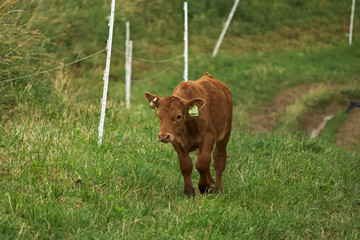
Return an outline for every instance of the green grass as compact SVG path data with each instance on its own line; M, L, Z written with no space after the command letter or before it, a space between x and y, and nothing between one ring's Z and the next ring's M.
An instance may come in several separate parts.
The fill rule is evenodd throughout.
M144 106L139 106L130 114L115 107L110 102L105 131L106 137L102 147L98 147L96 138L98 119L89 121L89 115L96 115L97 108L85 110L78 105L65 110L51 109L62 115L61 126L57 125L59 118L48 113L40 113L38 108L30 109L32 118L7 121L0 130L2 142L1 181L1 205L0 232L4 238L32 238L37 236L41 238L176 238L291 238L296 236L302 238L314 237L355 238L359 236L359 182L357 176L359 169L358 157L346 153L326 144L299 136L278 137L256 136L245 134L235 129L230 142L228 163L224 179L224 192L217 195L201 196L198 191L196 199L189 199L183 195L183 181L179 170L177 157L170 145L159 144L155 140L158 126L155 114ZM195 171L193 177L194 185L199 177Z
M103 143L100 148L97 143L105 54L52 74L0 85L0 238L9 239L282 239L358 239L360 234L360 205L359 154L337 148L331 139L346 119L339 115L329 122L329 127L314 141L298 131L300 119L306 114L333 101L344 102L360 98L359 86L360 72L359 66L360 48L359 15L355 18L354 46L348 46L346 36L350 7L345 1L256 1L242 2L217 57L212 59L210 55L232 2L225 4L220 0L207 3L195 2L189 18L191 29L189 79L197 79L207 71L230 86L234 97L234 126L228 148L229 157L223 179L224 191L219 194L201 195L197 190L195 199L189 199L183 193L183 181L176 154L171 145L161 144L156 141L159 126L155 113L148 108L142 92L148 91L163 96L169 95L182 78L183 63L180 59L172 68L154 79L141 81L160 72L173 63L155 64L133 61L132 110L125 110L124 59L120 53L113 52ZM14 49L27 39L36 38L36 51L30 52L27 47L20 48L18 55L25 57L1 63L1 80L10 76L20 76L38 69L56 66L60 60L66 63L104 48L107 35L107 20L110 4L97 1L72 2L58 1L10 1L6 10L0 8L3 20L11 9L24 9L10 19L22 35L16 42L16 31L11 32L12 42L0 41L0 49ZM133 22L134 56L153 59L164 59L174 57L182 53L182 27L176 24L183 19L181 14L182 2L170 1L162 7L163 1L151 4L146 1L118 1L114 47L123 51L124 22L129 18ZM294 101L278 116L277 133L262 135L248 132L252 114L262 112L262 106L271 105L280 91L306 83L343 84L344 88L321 89L307 93ZM44 58L36 58L31 62L31 55L38 52L45 53ZM192 177L194 186L200 178L195 169ZM13 29L9 25L0 30L2 34ZM143 28L148 21L154 23L153 27ZM38 28L40 35L31 34Z

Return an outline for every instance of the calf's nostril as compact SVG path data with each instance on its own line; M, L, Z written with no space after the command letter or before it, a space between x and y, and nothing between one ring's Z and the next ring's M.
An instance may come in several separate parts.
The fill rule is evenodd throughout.
M158 134L158 140L162 142L169 142L170 140L170 135L168 134Z

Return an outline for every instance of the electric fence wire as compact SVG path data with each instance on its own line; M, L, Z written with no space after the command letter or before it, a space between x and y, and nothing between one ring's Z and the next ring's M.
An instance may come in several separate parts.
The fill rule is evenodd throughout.
M170 59L162 60L150 60L141 58L133 57L131 58L141 61L146 62L157 63L168 62L176 60L182 57L184 57L184 55L182 54L180 55ZM127 56L126 53L114 48L113 49L113 50L120 53L125 56Z
M53 71L72 65L90 58L95 56L107 50L106 48L103 49L95 53L67 64L63 65L50 69L31 74L23 76L8 79L2 80L0 80L0 83L3 83L22 79L39 75ZM145 62L157 63L161 63L173 61L178 60L178 59L183 57L183 54L173 58L164 60L152 60L134 57L132 58L134 59ZM164 69L164 70L153 76L148 78L137 80L136 79L137 82L141 81L145 81L153 79L157 77L174 66L176 62ZM125 56L127 54L119 50L113 48L113 50L122 54Z
M35 76L46 73L59 69L72 65L85 60L89 58L93 57L105 51L107 49L105 48L95 53L85 57L72 62L67 64L63 65L50 69L46 70L31 74L24 76L14 78L3 80L0 81L0 83L10 82L11 81L18 80L30 77Z
M165 72L173 67L177 62L176 60L174 63L173 63L163 70L155 75L151 77L146 78L137 80L135 79L132 80L135 82L142 82L146 81L151 80L159 76Z

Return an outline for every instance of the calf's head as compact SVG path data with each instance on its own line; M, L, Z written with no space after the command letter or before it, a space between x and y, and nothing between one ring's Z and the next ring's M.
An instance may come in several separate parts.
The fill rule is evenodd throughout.
M160 125L160 131L158 135L158 141L168 143L172 141L184 131L185 126L185 122L192 117L197 117L189 115L189 109L195 106L200 110L205 104L205 100L198 98L187 100L178 97L172 96L161 98L153 94L149 93L145 93L145 97L149 103L151 108L157 110L157 115L159 119Z

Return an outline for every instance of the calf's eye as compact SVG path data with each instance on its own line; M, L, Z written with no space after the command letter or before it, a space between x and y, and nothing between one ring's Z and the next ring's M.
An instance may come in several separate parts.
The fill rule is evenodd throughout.
M179 115L178 114L177 119L181 119L181 115Z

